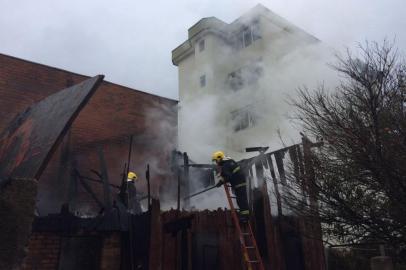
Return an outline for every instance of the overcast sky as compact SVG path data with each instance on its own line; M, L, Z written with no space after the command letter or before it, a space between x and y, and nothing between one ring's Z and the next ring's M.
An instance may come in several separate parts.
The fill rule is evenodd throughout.
M229 23L254 6L260 3L333 47L340 49L346 46L352 48L366 39L381 41L386 37L390 39L396 38L397 45L404 53L406 49L406 0L271 0L267 1L235 0L171 0L151 1L129 0L0 0L0 53L9 55L87 75L105 74L106 80L150 93L177 99L177 68L171 63L171 50L187 39L187 29L203 17L215 16L224 21Z

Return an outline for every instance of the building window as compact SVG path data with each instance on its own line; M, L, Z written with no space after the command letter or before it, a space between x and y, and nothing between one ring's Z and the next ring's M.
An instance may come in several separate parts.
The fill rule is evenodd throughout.
M259 21L255 19L250 25L245 27L238 33L237 38L237 47L240 48L248 47L250 45L255 41L261 38L260 28Z
M262 63L256 62L246 68L246 84L249 85L256 84L259 79L259 78L263 76L263 68Z
M228 74L227 79L227 83L230 88L235 91L239 90L245 87L246 86L256 83L263 74L262 60L258 60L254 62Z
M244 108L230 113L232 114L233 128L235 132L249 128L255 126L257 122L257 118L254 112L253 113L253 108L252 106L248 106Z
M227 77L229 87L233 90L236 91L242 89L244 85L244 81L242 75L241 69L238 70L233 72L232 71L229 75L228 73L228 79Z
M261 38L260 28L259 21L254 21L251 26L251 30L252 36L253 41L257 40Z
M205 48L205 40L201 40L198 44L199 50L199 52L202 52Z
M244 47L248 47L252 42L252 33L250 28L245 28L243 31L243 33Z
M205 87L206 85L206 75L202 75L201 77L200 75L200 87Z

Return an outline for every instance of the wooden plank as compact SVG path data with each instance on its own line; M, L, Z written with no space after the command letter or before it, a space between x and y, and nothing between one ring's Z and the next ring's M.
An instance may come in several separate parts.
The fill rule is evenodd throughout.
M257 178L258 187L262 187L265 183L264 176L264 171L263 166L262 159L258 159L255 163L256 178Z
M295 180L299 182L301 180L299 179L300 177L299 160L297 151L296 146L293 146L288 149L289 155L290 158L293 164L293 168L295 179Z
M189 180L190 182L189 175L189 158L186 152L184 152L183 155L184 164L183 173L183 185L184 187L183 194L187 194L186 195L190 194L190 185ZM190 201L189 199L185 199L184 202L184 206L187 210L188 209L190 205Z
M96 194L87 183L86 181L82 179L78 173L76 173L75 176L80 182L84 188L91 196L101 209L104 209L105 207L101 201L98 198Z
M274 155L277 167L282 185L286 185L287 184L286 180L286 176L285 172L283 158L284 160L285 151L287 150L282 150L274 153Z
M271 154L267 154L267 158L268 162L273 184L275 192L276 199L277 205L278 217L282 217L283 214L282 209L282 201L276 176Z

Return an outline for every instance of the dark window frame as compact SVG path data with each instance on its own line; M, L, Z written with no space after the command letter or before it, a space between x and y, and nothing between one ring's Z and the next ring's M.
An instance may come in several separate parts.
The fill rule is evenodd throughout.
M231 112L232 116L232 120L234 121L234 126L233 128L235 132L236 132L250 128L256 126L258 119L258 117L252 112L253 106L246 106L248 107Z
M205 40L203 39L199 41L198 44L199 52L201 52L205 50Z
M248 25L242 28L239 33L238 33L236 38L237 48L244 48L249 46L255 42L255 41L260 39L262 38L260 25L259 20L254 20Z
M206 80L206 76L204 73L203 75L201 75L199 80L200 84L200 87L203 88L205 87L207 83Z
M232 72L228 74L228 79L227 77L228 83L229 85L232 90L237 91L243 88L244 86L244 80L242 76L242 72L241 69L239 69L237 70Z
M247 86L253 85L253 84L257 83L259 79L263 76L264 72L262 58L259 59L248 64L228 74L226 80L227 87L234 91L237 91Z

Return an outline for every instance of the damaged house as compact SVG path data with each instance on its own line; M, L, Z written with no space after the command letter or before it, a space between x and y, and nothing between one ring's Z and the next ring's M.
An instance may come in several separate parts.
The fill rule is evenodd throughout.
M149 94L102 80L102 76L90 77L0 54L0 130L2 130L0 152L0 205L1 215L10 217L2 221L0 264L11 269L19 264L21 269L61 270L102 269L132 270L139 269L202 269L247 269L232 211L222 208L215 210L198 210L183 198L194 191L190 184L198 179L204 188L214 184L212 165L194 163L187 153L177 152L177 101ZM316 221L308 222L305 218L289 215L279 194L288 183L285 177L291 163L300 179L312 177L310 148L315 146L304 137L302 143L274 151L261 150L259 155L239 162L247 177L247 192L252 213L252 228L265 269L303 269L310 270L325 269L320 228ZM234 36L240 49L247 48L263 37L257 25L264 17L246 29L239 23L224 31L225 24L214 18L205 18L189 30L190 40L173 51L173 61L185 72L193 65L187 57L193 53L198 54L213 47L215 39L219 38L225 43L224 36L237 32L242 34ZM238 91L239 85L238 76L242 71L225 70L208 69L213 73L203 73L196 77L180 72L180 102L195 98L184 92L189 83L201 89L215 83L212 74L223 74L232 89ZM127 174L130 170L137 173L135 200L138 206L137 211L129 208L129 201L119 196L128 194ZM233 125L234 131L244 130L255 123L250 115L238 117L239 125ZM28 178L33 188L17 189L16 185L23 185ZM254 69L260 72L263 59L257 59ZM186 134L188 128L182 121L179 133ZM317 42L311 36L308 42ZM31 230L23 229L25 223ZM28 235L28 243L23 238Z

